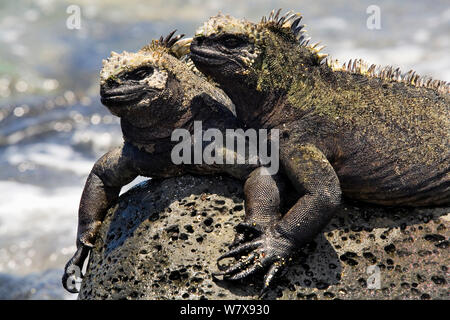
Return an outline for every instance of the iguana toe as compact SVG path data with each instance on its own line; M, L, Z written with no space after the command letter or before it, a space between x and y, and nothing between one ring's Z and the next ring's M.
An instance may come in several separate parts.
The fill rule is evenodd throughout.
M264 298L264 297L269 290L270 287L273 282L273 280L277 278L280 274L283 269L283 266L278 264L273 264L265 275L263 284L263 288L260 293L258 297L260 299Z
M263 289L261 292L260 297L264 296L275 278L279 275L294 249L295 245L293 242L280 234L273 229L269 229L264 233L260 237L248 243L243 244L233 249L218 258L218 265L220 269L219 261L226 258L241 256L235 263L219 272L214 274L214 276L223 276L223 280L239 280L254 274L263 269L269 269L265 275Z
M77 279L83 278L83 275L81 271L84 263L88 255L91 248L84 245L80 245L72 258L69 260L64 269L64 273L62 279L62 285L68 292L73 293L78 293L78 289L76 287L76 283Z
M238 255L243 254L251 250L255 249L259 247L261 241L255 240L254 241L247 243L242 244L224 254L217 259L217 264L221 260L225 259L226 258L238 256Z

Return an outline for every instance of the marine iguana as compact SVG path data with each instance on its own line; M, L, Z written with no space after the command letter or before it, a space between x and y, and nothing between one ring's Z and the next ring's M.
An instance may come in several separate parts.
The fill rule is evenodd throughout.
M69 292L77 293L77 289L67 285L75 265L81 270L85 260L94 243L95 237L109 207L118 198L121 187L127 184L139 175L155 178L166 178L190 173L203 175L208 174L225 173L242 180L247 179L244 189L246 203L245 207L246 213L244 222L237 228L248 232L251 228L256 234L280 217L279 210L280 198L277 192L283 185L282 177L262 174L265 168L260 166L259 161L252 163L247 157L244 164L194 164L183 164L177 165L172 162L171 155L175 142L171 140L172 130L182 128L187 129L192 134L195 126L194 121L202 121L202 129L214 128L223 132L227 129L241 128L241 124L234 115L234 107L229 98L202 75L195 71L183 57L189 48L190 39L181 39L182 35L173 37L175 30L164 39L155 40L136 53L123 52L122 54L113 53L109 59L103 61L100 85L101 101L112 113L120 118L124 141L123 145L107 153L96 162L87 179L80 202L77 238L77 251L66 265L62 281L63 285ZM237 244L245 240L246 234L239 232L233 242ZM267 198L262 189L272 189L273 198ZM224 150L224 158L229 151L236 160L237 154L232 150Z
M443 205L450 203L450 99L448 83L418 76L412 71L402 75L398 68L370 65L360 60L349 61L340 66L336 60L328 59L320 51L322 47L310 44L303 33L302 16L291 12L281 16L279 11L256 23L220 14L211 18L198 29L191 45L191 58L198 69L218 83L235 104L237 115L247 126L255 128L280 128L280 163L298 192L298 201L280 220L257 239L237 247L221 257L241 257L239 261L219 274L230 280L241 279L263 269L268 271L265 277L265 287L278 274L295 249L310 241L327 225L341 201L342 196L379 205L400 206L420 206Z

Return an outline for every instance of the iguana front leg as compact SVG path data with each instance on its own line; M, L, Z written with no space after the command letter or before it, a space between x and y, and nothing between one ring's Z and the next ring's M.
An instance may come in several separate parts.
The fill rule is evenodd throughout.
M128 154L128 145L117 148L107 153L98 160L94 165L87 179L82 195L79 208L77 239L76 243L77 249L74 255L68 262L65 267L62 283L65 289L73 293L77 293L76 288L69 286L70 276L75 272L74 267L78 268L80 275L85 260L94 244L95 237L108 209L111 205L118 197L122 186L127 184L137 177L138 173L134 170L131 162L131 158Z
M281 199L281 195L286 187L283 179L279 174L271 175L265 167L259 167L252 172L247 179L244 186L245 210L245 214L244 221L239 224L236 228L237 233L231 247L236 246L246 241L262 234L271 224L275 224L281 217L280 209Z
M238 262L218 274L223 275L225 279L234 280L246 277L262 269L269 268L265 276L263 292L265 292L274 278L281 270L295 250L313 239L325 226L329 222L341 200L341 190L338 178L333 168L323 153L314 146L309 144L294 148L289 152L280 155L286 173L298 191L303 194L297 202L278 223L270 227L258 238L229 251L218 259L241 256ZM242 257L247 252L246 256Z

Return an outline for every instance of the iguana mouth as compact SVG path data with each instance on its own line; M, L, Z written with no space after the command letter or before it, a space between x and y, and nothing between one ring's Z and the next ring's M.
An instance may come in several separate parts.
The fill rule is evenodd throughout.
M143 85L137 85L133 86L123 86L116 88L107 89L102 86L100 91L101 99L102 104L107 105L112 105L123 104L133 102L140 100L145 93L147 88Z
M194 47L196 46L191 46L191 59L196 63L201 63L211 65L221 65L225 64L227 59L223 55L219 54L216 52L209 49Z
M106 97L102 96L101 99L102 104L107 105L127 104L132 102L139 101L141 97L143 94L143 92L135 92L137 93L133 93L124 95L112 96Z

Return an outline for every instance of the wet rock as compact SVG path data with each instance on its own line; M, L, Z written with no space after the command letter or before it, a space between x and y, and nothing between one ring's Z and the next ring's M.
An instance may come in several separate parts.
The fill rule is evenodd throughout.
M216 259L226 251L234 236L234 227L243 217L242 182L225 177L201 177L186 176L160 181L148 181L132 189L121 197L118 204L110 209L97 239L81 289L78 299L255 299L261 289L262 275L237 282L217 281L210 274L217 270ZM448 266L450 262L447 245L449 238L450 208L419 209L387 208L347 202L343 206L321 234L312 242L297 252L289 268L280 278L268 295L267 299L448 299Z

